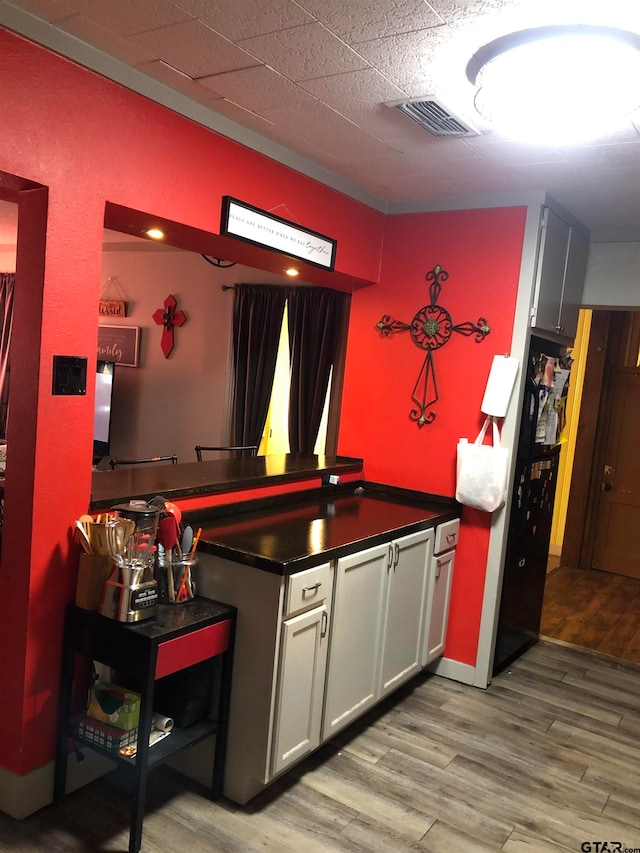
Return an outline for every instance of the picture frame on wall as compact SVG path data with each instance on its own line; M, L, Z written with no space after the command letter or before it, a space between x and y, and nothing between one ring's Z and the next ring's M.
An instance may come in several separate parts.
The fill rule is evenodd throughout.
M336 240L244 202L230 196L222 196L221 229L220 233L269 250L286 254L310 264L330 271L334 271L337 246Z
M105 325L98 325L98 336L97 357L102 360L114 362L121 366L138 367L139 351L140 327Z

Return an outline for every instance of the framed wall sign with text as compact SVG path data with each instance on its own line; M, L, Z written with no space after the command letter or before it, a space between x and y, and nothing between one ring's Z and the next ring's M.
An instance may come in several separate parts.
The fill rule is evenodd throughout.
M330 271L334 270L337 241L243 202L229 196L224 196L222 200L221 234L238 238L246 242L291 256Z
M98 345L97 352L98 358L107 361L112 361L119 365L134 367L138 366L139 343L140 327L98 325Z

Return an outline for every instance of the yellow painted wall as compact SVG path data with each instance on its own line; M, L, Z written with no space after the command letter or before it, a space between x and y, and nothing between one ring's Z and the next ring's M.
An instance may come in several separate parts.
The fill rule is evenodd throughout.
M550 544L550 554L560 555L564 536L573 464L575 453L576 440L582 396L592 316L592 310L582 309L579 315L578 327L574 346L571 351L571 355L574 360L572 365L567 403L567 424L561 436L562 447L560 460Z

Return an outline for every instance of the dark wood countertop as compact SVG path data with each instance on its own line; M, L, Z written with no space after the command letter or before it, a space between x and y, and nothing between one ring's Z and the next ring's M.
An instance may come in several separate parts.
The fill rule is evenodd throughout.
M432 527L460 516L459 508L454 500L369 484L344 484L334 490L330 488L290 496L279 505L267 506L220 518L202 518L197 522L203 528L199 546L200 553L211 554L279 574L287 575L386 541L395 534L403 535Z
M150 464L93 473L90 512L107 509L116 504L135 499L149 500L157 495L162 495L171 500L187 497L218 494L238 490L315 478L320 481L324 474L335 474L358 473L362 471L362 460L348 457L328 457L296 454L276 455L159 465Z

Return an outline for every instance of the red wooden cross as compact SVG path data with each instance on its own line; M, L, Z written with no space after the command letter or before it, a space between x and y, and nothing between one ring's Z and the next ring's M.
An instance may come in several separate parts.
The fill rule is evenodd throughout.
M186 321L186 317L182 310L176 310L177 300L170 294L164 301L164 309L157 309L152 316L156 324L163 326L161 342L161 347L165 357L168 358L174 346L174 326L181 327Z

